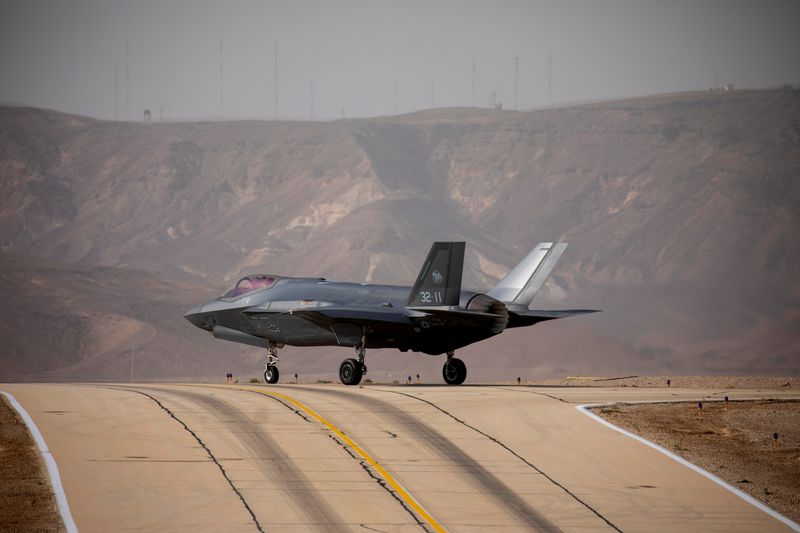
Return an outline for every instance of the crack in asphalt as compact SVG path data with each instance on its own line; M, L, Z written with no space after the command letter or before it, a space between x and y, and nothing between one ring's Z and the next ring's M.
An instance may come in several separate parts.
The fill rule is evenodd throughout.
M513 388L499 387L495 387L496 389L516 392L527 393L538 395L550 398L561 402L570 404L574 403L559 397L545 393L529 390L524 390Z
M265 531L255 515L253 511L242 494L234 484L222 465L202 439L167 407L154 397L144 392L138 390L121 387L104 387L113 390L123 390L139 394L145 396L154 402L172 418L180 424L200 445L206 452L219 469L225 479L235 494L236 494L251 517L258 531L264 533Z
M550 531L560 531L560 529L530 505L491 472L474 460L439 431L422 421L391 404L378 399L342 391L304 388L304 390L345 398L349 401L369 403L378 408L411 433L421 437L431 450L448 461L461 467L461 471L480 485L499 504L527 524Z
M543 476L589 510L613 529L618 532L622 533L621 529L614 524L608 519L590 505L584 501L562 484L557 481L494 436L488 434L454 415L431 401L403 392L381 389L374 389L381 391L405 396L427 404L445 414L457 422L487 438L503 448L535 471ZM533 392L535 394L548 395L543 393ZM559 398L551 397L563 401Z

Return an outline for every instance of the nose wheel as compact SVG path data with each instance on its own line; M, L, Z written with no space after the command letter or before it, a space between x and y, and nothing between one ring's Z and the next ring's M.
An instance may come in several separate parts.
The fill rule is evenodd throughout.
M442 374L445 382L449 385L460 385L466 380L467 370L465 363L461 360L455 357L453 352L447 352L447 359L443 367Z
M278 382L279 378L279 371L277 365L278 359L278 351L277 347L274 343L270 343L268 349L267 361L264 373L264 382L270 384L274 384Z

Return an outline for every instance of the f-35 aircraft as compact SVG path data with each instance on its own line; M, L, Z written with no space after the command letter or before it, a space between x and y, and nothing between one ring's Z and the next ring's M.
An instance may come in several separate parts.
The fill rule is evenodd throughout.
M442 373L446 384L456 385L464 382L467 372L464 362L454 356L455 350L496 335L508 328L528 326L544 321L595 312L591 310L528 310L529 306L565 249L566 243L540 243L494 288L485 294L461 289L465 242L434 242L413 287L336 282L320 278L302 278L271 275L249 275L238 281L235 286L219 298L190 310L184 315L191 323L212 333L214 337L268 349L264 376L266 383L278 383L278 350L286 345L299 346L346 346L355 348L355 357L343 360L339 369L340 381L346 385L357 385L366 373L365 356L368 348L388 348L447 356Z

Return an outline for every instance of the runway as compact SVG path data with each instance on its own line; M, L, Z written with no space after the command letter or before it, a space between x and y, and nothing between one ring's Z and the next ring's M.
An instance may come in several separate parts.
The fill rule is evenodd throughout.
M109 384L73 385L13 384L0 387L17 398L37 424L57 463L71 512L79 529L87 531L134 529L144 530L329 531L496 531L788 531L785 525L676 461L587 417L575 409L577 404L625 401L731 398L798 398L797 392L787 391L614 388L553 388L516 386L371 386L356 388L333 385L239 385Z

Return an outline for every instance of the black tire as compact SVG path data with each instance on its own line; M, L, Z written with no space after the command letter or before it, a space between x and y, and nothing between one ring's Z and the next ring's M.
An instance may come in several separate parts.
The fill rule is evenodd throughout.
M264 375L265 383L273 384L278 382L279 378L279 371L277 366L272 365L268 365L265 370Z
M358 385L362 379L363 371L363 366L356 359L348 358L341 363L339 371L340 382L347 385Z
M443 367L442 374L445 382L450 385L460 385L465 381L467 374L467 369L465 363L461 360L457 358L453 358L446 361Z

